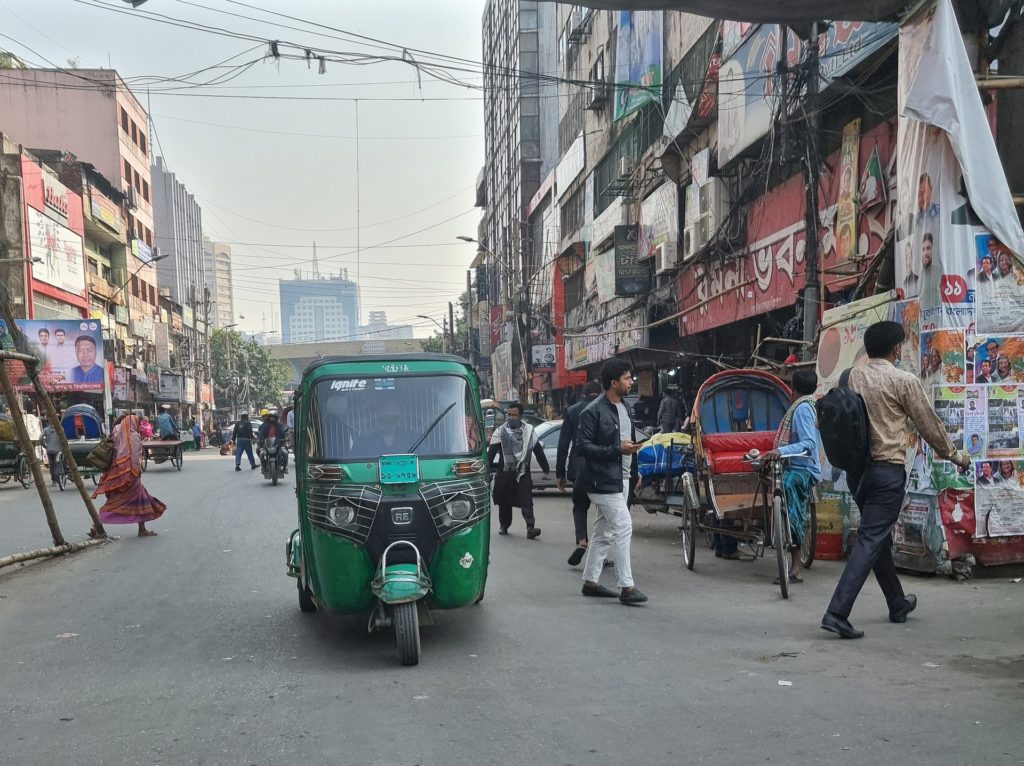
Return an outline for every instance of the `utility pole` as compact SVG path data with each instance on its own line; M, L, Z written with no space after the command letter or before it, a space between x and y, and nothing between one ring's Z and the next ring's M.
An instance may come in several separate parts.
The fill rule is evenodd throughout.
M449 353L455 353L456 347L456 331L455 327L453 303L449 301L448 306L448 322L450 338L449 345Z
M466 294L467 298L465 306L466 316L466 341L465 345L466 353L466 358L473 367L473 357L472 326L473 312L472 308L474 304L473 298L472 281L472 270L467 270L467 278L466 282L467 290Z
M811 359L811 348L817 328L821 298L818 231L819 227L818 197L819 175L818 141L820 130L820 119L818 109L819 68L818 39L818 22L811 24L811 34L808 42L807 73L807 96L805 104L805 141L806 211L805 219L806 235L806 247L805 251L806 279L803 297L803 338L806 343L804 354L805 362ZM780 49L784 58L787 54L788 27L781 26Z

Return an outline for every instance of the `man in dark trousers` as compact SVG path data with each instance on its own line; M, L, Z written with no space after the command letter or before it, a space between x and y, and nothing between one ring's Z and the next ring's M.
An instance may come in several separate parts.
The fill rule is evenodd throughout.
M252 425L249 419L248 413L242 413L240 419L234 426L231 439L235 446L235 471L241 471L241 459L244 451L247 456L252 470L256 470L256 463L253 451L253 441L254 435Z
M596 381L591 381L583 388L583 399L569 407L563 418L559 439L556 462L556 475L559 489L564 492L567 487L567 480L573 483L572 496L576 546L568 560L569 566L576 566L581 562L588 546L588 513L591 503L582 483L577 481L579 473L576 434L580 413L601 394L601 385Z
M907 475L905 468L907 444L913 444L911 425L933 449L936 457L954 463L963 470L971 465L969 458L952 443L918 377L895 367L894 362L901 358L901 345L906 336L902 324L888 321L872 324L864 334L864 346L869 358L867 363L853 368L849 376L849 386L863 398L868 415L871 460L862 474L848 474L848 482L861 513L861 521L853 548L821 625L823 629L848 639L861 638L864 632L851 626L849 617L857 597L869 574L873 571L886 599L891 623L903 623L918 604L915 594L904 594L891 554L892 534L902 506Z
M683 406L681 403L679 393L677 389L669 389L666 393L660 404L657 416L657 424L662 433L669 433L676 432L684 419L683 411Z
M533 427L522 421L522 406L515 402L506 409L507 419L495 432L494 441L489 448L489 461L495 469L495 458L498 458L494 480L493 498L499 509L499 535L507 535L512 522L513 506L519 506L527 526L527 538L533 540L541 534L541 529L535 525L532 494L533 488L530 469L531 455L536 456L538 463L546 476L550 468L545 454Z
M636 463L635 456L642 445L635 442L635 431L629 411L623 400L633 386L631 366L623 360L613 359L604 365L601 371L601 382L605 392L585 408L579 417L577 451L583 461L582 483L596 509L596 518L583 573L582 595L594 597L618 597L621 603L632 605L647 602L647 597L634 586L631 569L630 551L632 524L628 503ZM619 594L600 584L599 579L605 559L610 552L613 556L618 576Z

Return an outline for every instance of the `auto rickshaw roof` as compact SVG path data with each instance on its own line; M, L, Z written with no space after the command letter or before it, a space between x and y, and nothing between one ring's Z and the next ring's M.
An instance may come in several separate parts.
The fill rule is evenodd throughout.
M434 362L453 363L469 369L469 362L464 358L450 354L423 352L413 353L379 354L347 355L330 356L319 359L309 364L303 371L303 377L319 368L329 365L338 364L370 364L398 362Z

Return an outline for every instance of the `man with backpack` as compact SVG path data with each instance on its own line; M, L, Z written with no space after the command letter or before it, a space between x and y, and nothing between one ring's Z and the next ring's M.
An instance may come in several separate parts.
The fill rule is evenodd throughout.
M917 605L917 596L903 592L891 554L891 535L902 507L907 475L905 469L907 446L913 443L914 428L933 449L938 458L951 461L963 471L970 466L970 459L952 443L918 377L896 368L893 363L900 358L905 332L900 322L882 321L869 326L863 340L868 361L844 373L839 385L818 402L819 425L825 451L833 465L846 470L849 485L862 515L854 546L820 627L849 640L865 635L850 624L849 616L868 575L873 571L887 601L890 622L903 624Z

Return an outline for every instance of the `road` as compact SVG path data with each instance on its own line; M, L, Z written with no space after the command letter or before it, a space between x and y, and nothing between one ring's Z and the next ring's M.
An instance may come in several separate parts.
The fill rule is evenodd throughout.
M147 488L170 505L155 538L139 539L130 527L113 528L122 539L73 556L0 572L0 764L48 764L59 758L78 764L327 764L366 765L515 764L601 766L645 764L831 763L1024 764L1024 584L1001 578L959 584L943 579L908 579L922 604L906 626L889 625L878 587L869 583L853 617L868 635L861 641L839 641L816 626L841 568L819 561L786 603L771 584L771 562L723 562L699 548L696 572L683 569L674 520L635 514L634 571L651 602L638 608L581 597L579 573L565 566L573 535L567 499L548 494L537 497L541 539L527 542L519 518L508 538L494 537L487 598L480 606L438 615L436 626L423 628L423 660L417 668L399 667L391 634L366 635L365 620L299 613L294 581L284 575L284 542L296 519L291 486L274 487L209 451L187 457L181 474L164 465L146 473ZM0 486L0 518L6 519L3 552L49 543L34 493ZM58 514L70 534L85 531L85 513L75 495L57 495Z

